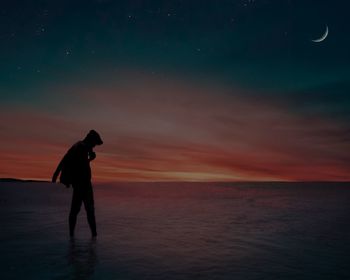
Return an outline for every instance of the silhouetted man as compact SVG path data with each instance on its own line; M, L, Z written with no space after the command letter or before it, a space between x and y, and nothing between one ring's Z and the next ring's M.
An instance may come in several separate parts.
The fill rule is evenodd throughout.
M99 134L95 130L91 130L83 140L78 142L71 147L60 162L52 178L52 182L56 182L58 176L61 172L60 178L60 182L69 187L71 184L73 188L73 194L69 218L69 224L70 236L73 237L78 213L83 202L87 214L87 218L93 238L97 236L94 207L93 191L91 181L91 173L90 162L96 158L96 155L92 149L97 145L102 145L103 143Z

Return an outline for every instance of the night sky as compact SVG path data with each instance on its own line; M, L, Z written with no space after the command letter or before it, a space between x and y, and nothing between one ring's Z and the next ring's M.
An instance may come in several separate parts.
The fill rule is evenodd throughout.
M61 1L2 1L0 8L0 177L12 177L34 179L49 179L63 154L74 142L82 139L91 128L101 133L105 145L96 148L97 158L92 164L95 181L161 181L312 180L350 180L350 26L348 1L238 0L117 1L101 0ZM311 41L322 37L328 27L328 35L321 43Z

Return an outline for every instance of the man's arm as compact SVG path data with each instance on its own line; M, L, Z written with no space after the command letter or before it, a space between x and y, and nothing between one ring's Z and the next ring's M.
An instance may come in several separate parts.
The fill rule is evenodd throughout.
M58 176L62 169L63 163L66 157L66 154L62 159L57 167L55 172L54 173L52 177L52 182L55 183L58 177Z
M96 157L96 155L94 151L92 150L88 152L89 161L91 161L95 159Z

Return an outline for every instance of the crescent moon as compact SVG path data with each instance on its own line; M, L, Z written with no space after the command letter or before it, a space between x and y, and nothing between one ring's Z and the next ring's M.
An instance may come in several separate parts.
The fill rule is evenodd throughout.
M314 42L319 43L323 41L327 38L329 31L329 29L327 25L326 26L326 30L325 32L320 38L312 40Z

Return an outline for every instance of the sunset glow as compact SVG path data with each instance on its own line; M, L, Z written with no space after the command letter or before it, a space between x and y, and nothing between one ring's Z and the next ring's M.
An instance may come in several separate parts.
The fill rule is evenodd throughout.
M95 181L216 181L303 180L350 180L348 161L344 161L344 152L350 145L342 139L345 127L327 118L311 118L291 111L286 103L253 98L259 93L236 88L219 86L214 84L202 86L194 81L190 82L179 80L164 80L145 75L138 75L135 81L135 74L119 75L118 82L101 85L96 84L85 87L74 87L50 88L44 89L56 97L59 90L61 100L71 99L69 103L44 96L45 107L28 106L24 109L4 108L1 112L1 129L2 137L0 168L2 177L15 177L48 180L65 151L75 142L83 138L90 127L98 130L104 139L105 145L96 148L97 159L92 163Z

